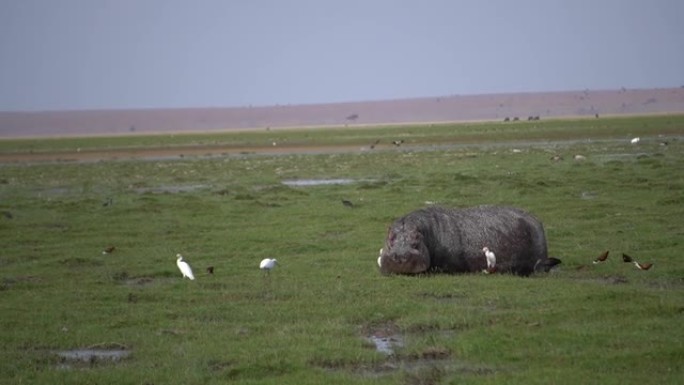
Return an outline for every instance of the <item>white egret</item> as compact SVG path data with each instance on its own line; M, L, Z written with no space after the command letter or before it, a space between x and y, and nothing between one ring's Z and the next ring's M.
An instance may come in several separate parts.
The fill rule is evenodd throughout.
M277 263L277 260L275 259L266 258L261 261L260 265L260 269L267 272L267 273L275 267Z
M634 137L636 138L631 139L630 143L633 144L637 144L640 140L640 138L638 137Z
M177 263L176 263L183 276L184 279L186 277L193 281L195 278L193 274L192 270L188 263L183 260L183 256L181 254L177 254Z
M379 257L377 259L377 263L379 267L383 267L382 266L381 262L382 263L381 259L382 259L383 248L380 248L379 253Z
M496 262L496 258L495 254L491 251L490 251L488 247L484 246L482 250L484 252L486 259L487 267L485 271L487 273L494 272L495 270Z

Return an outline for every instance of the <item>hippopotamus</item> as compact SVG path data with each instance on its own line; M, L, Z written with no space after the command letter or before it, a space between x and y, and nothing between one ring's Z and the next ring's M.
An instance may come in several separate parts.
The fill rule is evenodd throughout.
M389 227L384 247L381 249L378 264L381 274L415 274L431 272L462 273L489 271L500 273L510 273L526 276L535 271L546 271L561 261L547 256L547 245L544 229L541 222L529 213L515 207L485 205L476 207L458 209L433 206L414 211L394 221ZM496 254L496 269L488 269L487 259L484 252L488 250Z

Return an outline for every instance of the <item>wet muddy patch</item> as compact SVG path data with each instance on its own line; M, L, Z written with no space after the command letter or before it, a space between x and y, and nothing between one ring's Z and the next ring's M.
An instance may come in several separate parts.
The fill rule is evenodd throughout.
M466 298L465 294L461 293L437 293L425 292L421 292L416 294L419 298L424 299L428 299L440 302L456 302L465 300Z
M131 356L131 350L123 344L112 343L114 344L100 344L87 347L56 351L54 353L58 361L57 368L63 370L82 369L91 368L96 366L116 364L120 363Z
M395 349L401 348L404 346L404 342L403 337L399 334L395 334L387 335L381 334L379 335L373 334L367 337L366 336L366 341L373 345L378 353L382 353L388 356L395 356Z
M209 188L211 186L204 184L193 184L189 185L164 185L149 187L133 187L132 190L137 193L142 194L172 194L192 192Z
M381 324L362 327L361 332L363 341L362 346L367 349L373 349L377 352L382 354L382 358L376 362L342 361L317 360L310 362L310 365L334 372L344 372L365 378L376 378L386 376L402 375L406 383L424 384L429 383L439 383L445 378L451 378L455 376L474 375L480 376L493 374L497 371L489 366L471 364L454 356L452 350L447 346L437 343L409 352L410 348L409 343L411 335L421 335L428 334L436 336L436 340L440 341L454 335L455 330L445 330L434 324L421 324L403 330L391 322Z
M339 178L337 179L303 179L283 180L281 183L287 186L294 187L322 186L329 185L346 185L355 183L360 181L355 179L343 178Z

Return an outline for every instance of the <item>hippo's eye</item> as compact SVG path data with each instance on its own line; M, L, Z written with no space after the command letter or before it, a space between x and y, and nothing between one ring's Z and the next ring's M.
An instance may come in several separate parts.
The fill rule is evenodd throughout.
M421 233L417 231L413 231L410 235L410 243L412 247L413 247L417 246L421 241L422 243L422 235Z

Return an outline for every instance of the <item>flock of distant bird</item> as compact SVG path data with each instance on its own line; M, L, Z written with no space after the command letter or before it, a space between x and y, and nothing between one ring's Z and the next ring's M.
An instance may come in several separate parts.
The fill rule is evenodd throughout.
M581 161L586 160L586 156L578 154L573 156L574 161ZM550 160L552 160L556 162L564 160L562 156L556 154L551 157ZM637 144L641 141L640 137L635 137L630 140L630 143L635 145ZM662 146L667 146L669 142L665 141L661 141L660 144Z
M624 263L632 263L640 270L649 270L653 265L653 263L641 263L637 261L628 255L623 253L622 258ZM605 262L608 258L609 254L609 250L606 250L597 257L593 262L593 264L597 264ZM583 265L577 268L579 269L583 268Z
M394 146L399 147L404 143L404 140L393 140L392 143ZM374 147L380 143L380 139L376 139L370 146L371 151Z

